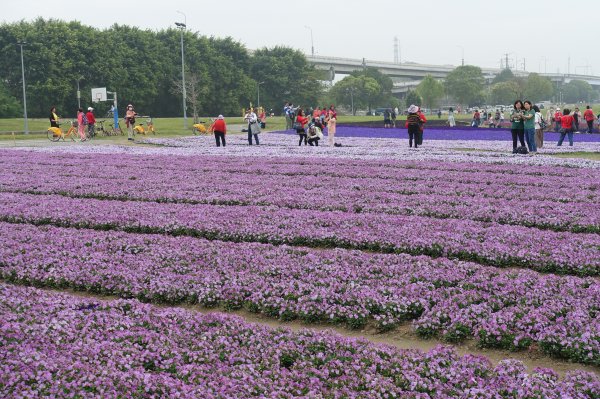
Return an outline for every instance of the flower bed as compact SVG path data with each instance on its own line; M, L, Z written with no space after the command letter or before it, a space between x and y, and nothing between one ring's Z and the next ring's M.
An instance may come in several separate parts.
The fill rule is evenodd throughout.
M339 138L344 147L337 148L297 146L297 139L285 134L269 133L262 136L261 146L248 146L247 140L240 135L229 135L227 147L215 147L213 138L208 136L185 138L146 138L138 143L150 145L136 147L95 145L91 146L58 144L52 147L30 148L29 151L45 153L118 154L185 156L195 156L199 155L251 157L302 158L348 159L422 161L426 163L434 161L463 163L552 166L564 166L580 168L600 168L600 162L586 159L564 159L547 156L524 156L511 154L513 144L508 141L486 141L426 140L423 147L417 150L408 148L408 139ZM539 155L550 154L567 154L580 151L593 152L600 151L600 143L576 143L575 147L564 146L559 148L549 144L539 151Z
M0 251L0 278L14 283L80 290L166 304L188 303L236 309L241 308L286 320L301 319L307 322L329 322L359 328L372 320L380 330L389 330L406 321L413 320L418 333L425 336L435 335L452 342L476 337L483 346L522 349L536 343L547 353L580 362L600 365L600 327L597 322L600 300L600 284L596 279L542 275L529 271L502 271L469 263L404 255L376 255L358 251L298 249L259 244L236 244L196 239L7 224L0 222L0 235L5 238Z
M198 237L236 242L257 242L315 247L335 247L366 250L387 253L405 253L438 257L448 257L502 267L525 267L542 271L580 275L598 275L600 271L600 236L596 234L578 234L566 232L555 232L522 227L455 219L438 219L416 216L365 214L288 209L272 207L173 204L69 198L52 195L47 196L7 193L0 193L0 220L19 223L48 224L66 227L119 230L140 233L155 233Z
M504 361L494 368L485 358L470 356L459 357L451 349L440 347L428 353L408 351L342 338L333 334L276 330L245 323L240 318L212 315L204 316L187 311L156 308L133 301L104 302L0 284L0 337L3 349L0 353L0 395L4 397L132 397L229 398L252 397L370 397L439 398L468 397L491 398L509 395L513 398L596 398L600 393L600 380L592 373L572 372L561 381L551 370L539 369L528 375L520 362Z
M428 127L426 124L424 132L424 140L444 140L477 141L481 140L486 141L503 141L512 143L512 139L510 129L477 128L467 127L457 127L453 128L440 126L434 126ZM399 128L387 129L382 127L352 126L339 125L336 133L336 137L390 138L407 138L407 130L404 126L404 120ZM600 134L592 134L578 133L574 135L576 142L600 143ZM552 131L544 133L545 142L555 146L561 134ZM581 122L581 127L587 129L587 125ZM292 131L285 131L286 134L296 134Z
M421 166L410 162L383 164L364 161L339 161L333 165L312 159L303 159L301 164L280 162L275 165L269 160L240 163L227 157L204 159L201 165L194 166L165 157L146 158L98 155L92 159L78 153L68 157L24 152L12 157L5 153L0 174L0 190L20 193L61 194L69 197L224 205L271 205L293 209L308 209L424 216L444 219L451 218L527 226L558 231L600 232L600 173L595 170L575 171L563 168L533 168L521 174L506 166L490 165L484 170L473 170L470 165L435 163ZM78 164L79 176L73 176L71 170L64 167L65 163Z

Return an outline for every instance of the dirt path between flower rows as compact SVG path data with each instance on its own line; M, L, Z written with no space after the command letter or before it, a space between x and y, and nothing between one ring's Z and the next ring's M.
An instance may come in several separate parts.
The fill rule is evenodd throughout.
M389 345L401 349L416 349L424 351L428 351L439 345L446 345L453 346L460 355L470 354L487 357L494 365L505 359L513 359L521 361L527 368L528 372L532 372L536 368L549 368L557 372L562 378L568 371L583 370L600 375L600 368L592 366L569 362L565 360L551 358L536 350L513 352L507 350L485 349L479 348L474 340L467 341L461 344L449 344L437 339L422 339L413 331L409 323L404 324L392 331L384 333L378 333L374 327L369 326L361 330L352 330L339 326L327 324L307 324L300 321L283 322L264 315L252 313L244 310L226 311L221 308L206 308L196 305L179 305L173 306L153 303L150 305L162 308L177 308L204 314L216 313L237 316L242 318L247 322L258 324L271 328L286 328L295 332L306 329L319 332L328 331L344 337L355 339L365 339L372 343ZM73 296L96 299L102 301L118 300L122 298L112 296L104 296L76 291L69 289L63 290L47 288L40 288L43 290L68 294Z

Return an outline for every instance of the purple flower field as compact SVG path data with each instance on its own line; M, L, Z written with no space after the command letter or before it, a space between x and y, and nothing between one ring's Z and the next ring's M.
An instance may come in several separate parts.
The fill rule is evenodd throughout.
M471 263L404 255L379 255L347 250L317 250L250 243L234 245L226 242L170 237L0 223L0 234L6 239L0 253L3 265L0 278L15 283L58 288L67 288L167 304L185 303L230 309L241 308L285 320L301 319L306 322L327 322L359 328L372 321L380 331L389 330L404 322L412 320L417 333L424 336L437 336L451 342L477 338L482 346L510 349L525 349L536 343L546 353L584 363L600 365L600 343L592 337L600 337L600 326L595 322L600 301L600 285L595 279L544 275L529 271L501 271ZM69 242L69 250L46 246L51 241Z
M424 140L446 140L469 141L475 140L492 141L512 141L510 129L498 129L463 127L457 127L453 128L447 127L437 126L429 128L426 125L424 133ZM343 137L386 138L399 138L403 139L407 138L407 130L403 126L397 128L389 129L370 127L366 127L346 126L342 125L337 128L336 136ZM574 142L581 142L600 143L600 134L596 133L592 134L579 133L581 134L575 134ZM560 134L553 132L545 132L544 137L546 141L554 145L558 142ZM284 132L287 134L297 134L292 130Z
M527 370L513 359L493 365L483 357L459 356L448 346L428 352L404 351L326 332L293 332L254 325L221 312L241 310L280 320L345 326L368 338L368 331L411 334L415 339L432 339L450 345L467 342L489 351L508 350L516 355L553 356L595 370L600 366L600 169L594 160L565 161L548 155L521 157L485 151L476 154L433 148L408 151L404 142L374 138L384 129L339 128L339 135L365 134L341 148L290 148L287 135L265 134L262 146L250 149L235 135L225 148L206 150L210 137L155 140L152 147L79 146L20 150L0 150L0 334L0 397L245 398L599 398L599 374L576 371L561 378L549 369ZM498 136L472 138L474 134L509 134L505 131L460 130L461 140L486 141L502 151ZM430 129L442 146L455 131ZM220 314L202 315L187 307L215 308ZM56 291L84 292L89 299ZM387 131L405 139L402 129Z
M427 353L400 350L359 340L349 340L330 333L292 332L280 329L276 330L246 323L238 317L199 314L184 310L157 308L134 301L116 301L102 302L49 292L0 284L0 397L12 397L193 398L240 398L251 397L274 398L310 397L319 398L454 398L459 397L482 398L597 398L600 393L600 381L594 373L570 372L562 381L549 369L536 369L529 375L519 361L504 361L494 367L484 357L458 356L451 348L439 347Z

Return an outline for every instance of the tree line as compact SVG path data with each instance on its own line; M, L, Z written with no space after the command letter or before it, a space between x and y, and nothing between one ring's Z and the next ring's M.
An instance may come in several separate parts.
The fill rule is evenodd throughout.
M99 29L74 22L40 18L31 22L4 23L0 25L0 47L3 55L0 59L0 117L14 117L22 115L22 87L20 49L15 43L26 42L24 53L28 114L32 117L46 117L51 106L56 106L62 116L74 115L77 108L76 86L79 80L82 107L91 106L91 87L103 87L118 93L120 110L128 103L134 104L138 112L159 117L182 115L182 101L180 31L174 28L155 31L120 25L114 25L107 29ZM285 47L264 48L251 52L242 44L230 38L206 37L190 31L184 31L184 43L188 115L239 115L242 108L257 104L260 91L260 105L279 113L285 100L308 107L334 103L354 110L407 105L392 95L393 81L374 68L359 69L329 88L325 83L327 72L314 69L300 51ZM517 98L527 98L533 101L551 100L573 102L594 100L597 94L587 82L577 80L558 86L546 78L532 73L527 78L517 77L508 69L496 76L492 82L487 82L479 66L458 66L442 82L428 75L414 90L407 93L405 101L434 108L445 98L463 105L506 104ZM112 104L106 102L93 105L101 116Z
M409 90L402 106L413 104L434 108L444 99L463 105L502 104L510 104L517 99L528 99L534 102L550 100L572 103L593 101L598 95L589 83L579 80L573 80L568 83L557 85L547 78L531 72L526 78L515 76L510 69L504 70L490 82L486 80L480 67L468 65L456 67L442 82L428 74L414 90ZM380 106L397 106L400 102L392 96L393 81L370 67L346 77L333 86L331 94L337 102L351 108L369 108Z
M82 106L91 105L91 87L106 87L108 91L117 91L120 110L128 103L134 104L138 112L155 116L182 116L180 30L168 29L155 31L120 25L114 25L107 29L99 29L74 22L40 18L31 22L3 23L0 27L0 47L3 55L0 59L0 117L17 116L22 114L22 89L20 47L15 43L25 42L24 57L28 115L32 117L45 117L54 104L62 115L73 115L77 108L76 86L79 79ZM266 48L250 53L244 45L230 38L206 37L190 31L184 31L184 44L188 113L192 113L192 105L198 115L238 115L243 107L257 104L259 88L261 105L278 108L285 100L307 104L315 104L322 94L323 86L319 79L321 72L310 66L301 52L285 47ZM112 104L106 102L93 105L100 114L106 112Z

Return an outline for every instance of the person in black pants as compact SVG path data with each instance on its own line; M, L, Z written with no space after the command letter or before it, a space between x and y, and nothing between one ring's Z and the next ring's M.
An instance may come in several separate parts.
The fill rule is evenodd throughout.
M409 147L413 147L413 140L414 142L414 147L418 149L418 138L421 131L421 126L422 122L421 118L418 113L419 109L416 105L411 105L408 109L408 113L406 125L408 129L409 139Z
M56 109L53 105L50 110L49 120L50 120L51 127L59 128L59 118L56 113Z
M525 147L524 133L523 110L523 104L521 100L517 100L514 104L513 110L511 114L511 130L513 145L513 154L517 154L517 138L522 146Z
M307 117L305 117L302 109L298 109L296 119L296 131L299 136L299 146L301 146L303 141L306 146L308 142L307 137L307 133L305 127L307 124L309 120Z
M259 141L258 132L259 134L258 119L256 114L252 108L248 108L247 112L244 119L248 122L248 139L249 145L252 145L252 136L254 136L257 145L259 145ZM255 129L255 133L252 132L253 128Z
M212 125L210 130L214 132L217 147L221 147L221 142L224 148L226 145L225 136L227 128L223 115L219 115Z

